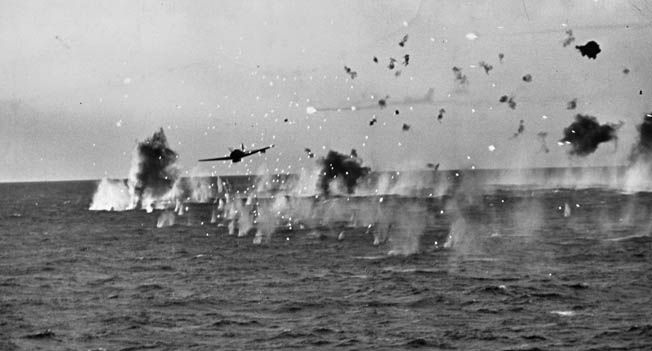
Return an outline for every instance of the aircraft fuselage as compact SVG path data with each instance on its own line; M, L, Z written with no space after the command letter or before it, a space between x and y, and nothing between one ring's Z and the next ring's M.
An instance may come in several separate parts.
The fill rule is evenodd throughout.
M230 157L233 163L236 163L241 161L241 159L245 156L245 152L239 149L235 149L230 153Z

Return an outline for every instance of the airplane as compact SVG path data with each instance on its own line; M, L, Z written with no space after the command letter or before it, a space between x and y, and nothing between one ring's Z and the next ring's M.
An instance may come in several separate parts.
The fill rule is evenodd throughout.
M241 149L233 149L229 148L231 152L228 156L198 160L199 162L216 161L224 161L231 160L233 164L240 162L242 158L252 155L256 153L264 153L270 148L274 147L274 144L261 148L249 151L245 151L244 144L241 144Z

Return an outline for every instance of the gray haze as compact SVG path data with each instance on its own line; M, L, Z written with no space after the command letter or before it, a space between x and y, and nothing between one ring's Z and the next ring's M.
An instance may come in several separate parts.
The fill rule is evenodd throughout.
M441 163L441 169L624 164L635 137L635 125L644 113L652 110L652 75L649 64L652 53L651 2L617 0L367 1L111 1L4 1L0 3L0 153L0 181L75 179L126 176L135 143L163 127L187 174L234 174L296 171L317 166L303 151L307 147L321 157L331 148L345 153L353 147L373 170L425 168L427 163ZM607 144L583 160L569 158L563 146L551 145L549 154L541 152L536 133L547 132L550 140L558 140L576 113L595 115L601 123L625 121L619 133L619 149ZM242 142L250 147L274 143L277 147L261 157L254 156L232 166L227 163L198 164L197 158L221 156ZM594 39L603 51L593 60L581 56L574 47ZM452 66L460 67L469 80L464 86L455 83ZM386 109L350 108L372 105L389 94ZM387 68L390 56L398 59L399 77ZM502 95L514 96L515 110L498 101ZM510 138L522 118L526 131L518 138ZM576 39L569 47L562 47L569 28ZM352 80L344 71L345 64L359 74ZM576 97L578 107L570 112L565 105ZM440 124L436 119L440 107L447 111ZM409 66L400 65L403 54L410 54ZM488 73L478 64L483 61L494 66ZM435 91L431 100L422 99L430 87ZM308 114L306 107L328 110ZM409 38L403 48L397 44L407 34ZM521 80L527 73L533 77L531 83ZM407 132L400 129L404 123L412 126ZM375 114L378 123L368 125Z

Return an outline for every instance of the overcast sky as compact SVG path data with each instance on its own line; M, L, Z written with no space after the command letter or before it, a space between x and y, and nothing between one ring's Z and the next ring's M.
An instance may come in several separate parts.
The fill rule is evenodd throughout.
M0 11L0 181L126 178L135 141L143 140L163 126L172 149L178 152L184 171L194 175L284 172L314 167L315 159L308 159L303 148L311 148L318 157L330 149L347 153L353 148L375 170L425 168L427 163L440 163L443 169L610 165L625 164L641 116L652 110L652 3L644 0L622 0L350 1L63 1L1 1ZM587 158L568 157L566 148L556 144L577 113L595 115L601 123L623 121L618 143L603 144ZM200 158L221 156L242 142L248 147L276 144L264 157L253 156L238 164L196 162ZM574 46L595 40L603 51L593 60L581 56ZM458 66L469 82L457 83L451 67ZM515 110L498 101L502 95L514 96ZM571 29L576 40L566 48L562 44ZM549 154L542 151L540 132L545 132ZM478 64L482 60L494 67L488 74ZM387 108L381 110L376 103L388 95ZM390 56L398 60L396 69L388 70ZM567 110L567 102L577 98L577 109ZM358 73L354 80L345 72L344 65ZM522 119L525 131L514 138ZM440 108L446 111L441 122L436 119ZM404 54L411 55L408 66L402 64ZM431 99L423 99L430 88L435 89ZM406 34L409 38L403 47L398 44ZM527 73L533 77L530 83L521 78ZM309 106L318 110L307 114Z

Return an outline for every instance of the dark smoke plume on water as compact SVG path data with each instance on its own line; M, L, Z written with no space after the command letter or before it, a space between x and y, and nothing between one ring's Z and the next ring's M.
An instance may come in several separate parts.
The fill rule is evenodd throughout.
M121 181L102 179L94 195L90 210L99 210L118 211L131 210L141 207L150 211L156 206L168 206L170 202L174 202L175 195L183 195L185 189L176 189L181 169L176 164L178 157L177 153L170 148L164 130L160 129L147 139L138 143L133 151L130 170L126 184ZM196 188L192 187L191 192L196 192Z
M573 123L568 127L564 129L564 136L560 141L560 143L570 144L572 149L568 152L572 155L586 156L596 151L599 144L613 140L617 140L617 131L623 123L617 124L608 123L600 125L594 116L577 114Z
M154 198L165 194L171 189L179 175L179 170L174 166L178 158L177 153L170 149L163 129L161 128L150 137L137 145L136 151L139 157L138 169L135 174L135 182L134 189L139 201L142 200L143 193L147 190Z
M331 184L339 180L346 188L347 193L351 194L354 192L358 182L370 172L370 168L362 166L362 161L356 156L357 152L353 149L350 155L341 154L336 151L330 150L325 158L322 158L318 161L322 168L320 174L318 185L321 190L322 194L328 196L331 192Z

